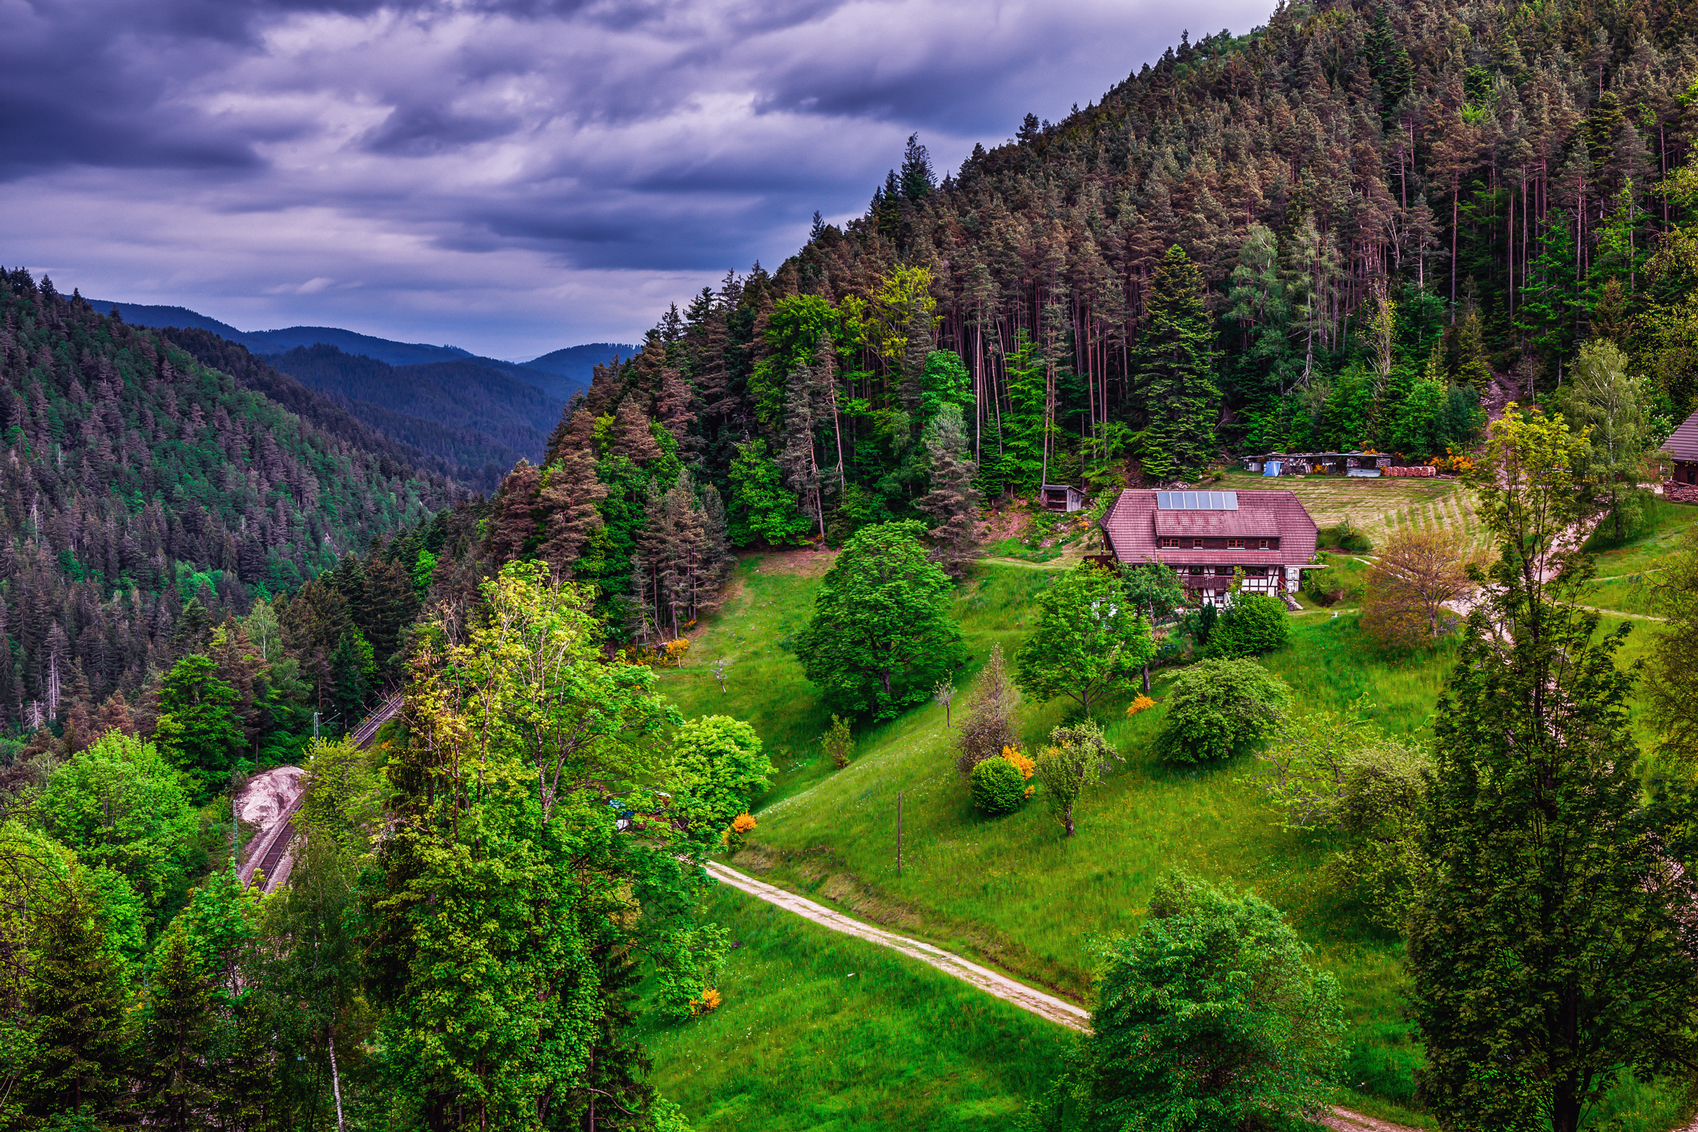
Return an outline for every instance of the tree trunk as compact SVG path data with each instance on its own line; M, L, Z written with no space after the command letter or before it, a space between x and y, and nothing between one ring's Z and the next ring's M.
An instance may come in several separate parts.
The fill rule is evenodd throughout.
M1071 837L1075 835L1075 827L1073 815L1073 806L1070 802L1065 808L1063 812L1063 817L1066 836Z
M327 1027L328 1048L332 1075L333 1094L336 1112L338 1132L346 1132L344 1114L339 1084L339 1074L338 1065L334 1043L334 1033L333 1024Z

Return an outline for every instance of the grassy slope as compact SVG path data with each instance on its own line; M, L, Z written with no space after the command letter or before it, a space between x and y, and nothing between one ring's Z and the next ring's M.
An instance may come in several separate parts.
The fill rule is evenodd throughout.
M1088 993L1092 938L1134 929L1156 877L1178 864L1257 891L1286 911L1322 962L1339 976L1349 1012L1352 1084L1363 1086L1347 1103L1394 1116L1411 1097L1419 1054L1401 1017L1401 943L1368 925L1324 875L1327 847L1318 838L1280 832L1240 766L1174 773L1158 765L1145 753L1162 717L1160 706L1128 721L1112 705L1110 735L1127 760L1079 809L1080 835L1070 844L1038 806L996 822L977 817L953 768L942 708L929 706L862 734L854 765L835 774L812 741L827 722L795 662L777 643L803 625L826 557L790 556L741 564L736 594L693 646L691 664L667 675L664 686L689 714L721 711L749 718L774 750L781 773L756 812L762 824L737 864L863 916L991 961L1016 975L1082 997ZM1267 662L1294 686L1301 705L1341 706L1365 696L1388 730L1419 734L1428 730L1450 651L1400 661L1376 657L1365 645L1354 616L1316 612L1294 619L1295 644ZM982 564L961 591L956 605L976 666L959 683L968 686L993 641L1012 654L1023 636L1033 597L1055 574L1014 563ZM661 1078L694 1116L711 1080L717 1097L737 1059L723 1053L719 1070L679 1076L676 1038L656 1047ZM1667 1128L1677 1114L1671 1096L1628 1087L1615 1100L1632 1128ZM1029 743L1060 719L1060 705L1025 705L1020 726ZM894 804L899 789L904 803L904 873L894 869ZM783 960L784 946L767 947L760 937L739 964ZM734 659L722 694L707 665L720 654ZM937 1105L916 1100L915 1127L935 1122ZM801 1087L787 1103L812 1104Z
M712 912L738 942L719 983L725 1003L708 1016L681 1023L651 1024L641 1036L656 1060L653 1081L665 1095L679 1102L700 1132L737 1128L785 1132L891 1129L986 1130L1001 1128L1058 1074L1073 1034L909 959L868 943L844 937L727 888L719 891Z

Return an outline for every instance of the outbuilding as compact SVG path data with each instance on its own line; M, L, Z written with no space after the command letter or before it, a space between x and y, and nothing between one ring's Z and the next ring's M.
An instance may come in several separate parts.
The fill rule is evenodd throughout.
M1694 412L1673 433L1664 448L1673 454L1674 460L1672 478L1675 483L1688 484L1698 484L1698 412Z

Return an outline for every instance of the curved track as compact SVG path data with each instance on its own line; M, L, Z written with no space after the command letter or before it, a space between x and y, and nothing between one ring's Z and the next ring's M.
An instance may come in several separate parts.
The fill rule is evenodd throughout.
M297 793L274 822L250 845L246 863L239 870L239 878L244 885L252 883L256 874L264 877L264 892L271 892L287 882L293 861L290 851L294 837L293 818L300 806L301 796ZM404 693L397 692L386 700L360 723L348 736L361 748L368 747L384 724L398 715L405 703Z

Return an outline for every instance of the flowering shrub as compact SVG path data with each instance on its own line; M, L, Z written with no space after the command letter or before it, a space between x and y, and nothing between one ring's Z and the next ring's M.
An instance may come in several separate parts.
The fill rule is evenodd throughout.
M722 1004L723 998L715 988L706 988L700 999L693 999L688 1003L691 1016L697 1016L710 1013Z
M1021 752L1017 747L1004 746L1001 757L1012 763L1021 774L1023 779L1028 781L1032 778L1035 771L1035 764L1033 760Z
M752 815L745 813L736 817L722 835L722 840L726 849L734 853L740 848L746 835L757 827L757 821Z
M1147 695L1139 694L1128 707L1125 714L1129 718L1155 705L1156 701Z

